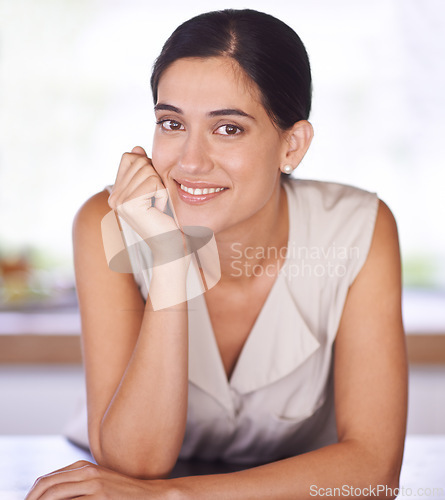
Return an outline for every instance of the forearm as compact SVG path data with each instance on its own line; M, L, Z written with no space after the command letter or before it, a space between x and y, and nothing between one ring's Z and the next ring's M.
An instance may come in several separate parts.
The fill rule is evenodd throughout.
M390 495L377 489L378 486L396 489L398 480L398 472L384 467L379 459L355 442L350 441L331 445L312 452L261 466L234 473L171 479L171 486L182 494L181 498L198 500L212 498L212 500L246 500L250 499L261 500L293 500L297 499L302 500L322 496L351 496L367 498L371 496L369 488L374 488L374 495L383 498L391 498Z
M102 421L99 435L100 443L100 456L95 459L105 466L131 475L143 477L159 477L167 474L176 461L182 442L185 428L187 408L188 363L187 304L183 302L173 306L154 311L148 299L147 301L139 337L124 375ZM185 276L175 265L154 273L150 287L150 297L159 297L166 293L167 287L183 295L185 301Z

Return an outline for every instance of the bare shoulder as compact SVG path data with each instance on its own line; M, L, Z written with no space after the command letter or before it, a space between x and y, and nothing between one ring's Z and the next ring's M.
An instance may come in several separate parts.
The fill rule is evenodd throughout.
M108 200L109 192L104 190L93 195L84 202L78 210L73 221L73 236L80 230L84 230L88 227L93 227L97 228L97 222L100 222L105 215L111 210L108 204Z
M397 224L393 214L385 202L379 200L378 210L370 250L364 265L352 287L357 289L360 282L373 282L376 286L380 276L381 286L389 286L391 280L394 287L400 280L400 253ZM369 292L365 286L364 291Z
M364 328L366 324L365 318L373 324L383 317L387 323L390 317L393 324L401 325L401 264L397 225L390 208L380 199L370 248L365 263L352 284L349 290L342 316L341 324L337 336L337 340L341 339L345 331L353 331L357 328ZM353 325L352 329L346 325ZM379 331L386 330L379 327Z
M117 303L125 303L128 307L132 307L136 304L138 308L143 306L141 295L131 273L117 272L110 269L108 265L101 226L103 218L112 211L108 204L109 192L104 190L88 198L81 206L74 217L72 230L74 262L77 289L81 309L85 310L84 304L97 304L102 301L102 306L108 308L115 307ZM113 229L116 233L115 238L122 238L117 226Z
M394 216L387 204L383 201L379 199L379 202L377 215L374 234L374 240L387 237L397 238L397 224Z

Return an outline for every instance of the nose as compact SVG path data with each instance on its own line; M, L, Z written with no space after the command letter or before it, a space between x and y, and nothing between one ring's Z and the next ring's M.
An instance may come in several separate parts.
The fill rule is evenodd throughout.
M189 133L186 138L183 144L179 160L179 167L184 173L188 174L197 175L209 173L213 168L213 163L210 157L208 145L204 137L197 133Z

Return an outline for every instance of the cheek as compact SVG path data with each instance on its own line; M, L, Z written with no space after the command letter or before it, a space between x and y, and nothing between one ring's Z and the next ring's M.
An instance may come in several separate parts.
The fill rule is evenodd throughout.
M236 178L258 188L270 185L276 177L279 166L280 157L278 147L265 141L258 140L247 144L235 151L228 151L224 156L224 161L226 165L230 165L230 170Z
M153 165L156 171L160 174L164 172L174 164L175 160L175 154L174 149L171 144L169 146L165 144L165 141L161 135L157 133L155 133L153 141L152 150L152 159Z

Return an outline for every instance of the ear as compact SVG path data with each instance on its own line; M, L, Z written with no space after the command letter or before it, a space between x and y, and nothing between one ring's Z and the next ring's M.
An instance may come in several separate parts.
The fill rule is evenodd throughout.
M310 122L306 120L300 120L293 125L292 128L284 132L284 147L283 151L281 169L285 165L290 165L295 169L302 160L310 145L314 134L313 128Z

